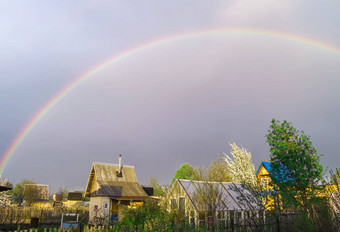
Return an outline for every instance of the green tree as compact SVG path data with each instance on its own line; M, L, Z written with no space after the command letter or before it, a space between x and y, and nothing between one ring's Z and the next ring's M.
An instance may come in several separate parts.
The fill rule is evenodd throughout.
M176 176L172 178L172 182L173 184L176 179L186 179L190 180L194 179L196 172L195 168L194 168L189 164L184 164L176 171L175 175Z
M130 208L126 207L124 211L124 216L121 222L118 223L115 227L120 231L168 231L169 225L173 219L173 215L167 211L165 207L164 207L156 201L148 199L140 206Z
M281 123L277 120L273 119L267 135L266 134L267 141L270 147L271 159L271 177L273 185L277 187L280 192L284 205L289 207L294 206L301 209L307 213L309 208L315 201L320 200L317 196L322 187L321 186L323 168L319 162L320 156L312 145L312 143L309 136L305 135L303 131L299 131L292 126L292 124L285 121Z

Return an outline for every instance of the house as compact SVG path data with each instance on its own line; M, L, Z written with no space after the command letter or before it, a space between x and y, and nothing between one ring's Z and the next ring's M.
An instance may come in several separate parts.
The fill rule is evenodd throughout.
M50 207L51 205L49 201L49 187L48 185L38 184L25 184L24 189L24 197L25 205L39 207Z
M10 187L6 186L7 184L7 179L5 178L2 182L1 179L2 175L0 172L0 192L7 191L13 189Z
M189 219L189 222L194 225L207 224L217 221L218 224L223 226L232 228L236 225L239 225L247 222L250 217L262 218L263 216L261 201L254 202L255 198L249 201L249 197L254 197L241 183L225 182L217 182L199 181L176 179L165 200L168 211L176 211Z
M256 177L259 183L268 185L267 184L271 181L270 174L270 170L271 170L270 166L270 162L262 162L257 172L256 173Z
M62 202L63 206L70 207L84 206L88 203L84 201L83 202L83 198L84 192L78 191L74 191L72 192L68 192L67 196L67 200Z
M85 197L90 197L89 212L89 221L93 223L100 224L107 223L109 219L113 220L122 219L122 211L125 206L133 205L137 202L143 202L148 196L141 186L138 184L134 166L121 165L121 156L118 163L120 164L93 163L90 172L85 193Z

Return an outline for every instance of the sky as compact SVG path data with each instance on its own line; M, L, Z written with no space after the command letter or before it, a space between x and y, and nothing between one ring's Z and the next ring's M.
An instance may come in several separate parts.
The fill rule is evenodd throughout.
M269 151L265 136L273 118L291 122L293 126L309 135L321 158L321 163L328 169L340 167L339 153L340 83L340 54L300 41L288 39L289 35L303 37L305 41L315 41L340 50L340 1L292 0L256 0L206 1L200 0L174 1L111 1L99 0L77 1L62 0L56 1L25 1L7 0L0 3L0 158L4 159L7 149L29 122L46 104L71 83L105 62L121 54L132 53L106 66L70 91L39 120L13 153L2 171L4 177L15 184L26 178L50 186L51 193L62 186L75 190L85 190L92 162L118 163L118 155L122 154L122 164L135 166L137 177L141 184L146 184L151 176L156 177L161 184L170 183L177 169L186 162L194 166L207 166L221 153L231 154L228 142L233 142L250 150L256 169L261 162L270 160ZM208 30L242 29L244 33L209 33ZM247 33L253 29L263 33ZM269 36L283 34L287 36ZM144 45L150 46L139 50Z

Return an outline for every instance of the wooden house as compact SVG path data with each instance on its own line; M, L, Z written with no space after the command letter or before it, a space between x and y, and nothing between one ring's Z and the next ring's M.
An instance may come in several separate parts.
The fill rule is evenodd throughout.
M39 207L50 207L51 205L50 201L49 200L49 187L48 185L38 184L25 184L24 189L24 197L25 205Z
M177 179L170 190L165 200L168 211L177 211L187 218L191 224L195 225L216 222L223 226L232 228L237 224L245 223L247 219L253 216L257 218L263 217L261 201L256 204L248 199L252 195L241 183L223 182L217 182L197 181Z
M268 185L267 184L271 181L270 174L270 162L262 162L256 174L256 177L258 181L262 184Z
M104 224L108 222L108 220L121 220L123 207L144 201L148 196L141 186L138 183L134 167L126 165L122 166L120 160L119 164L93 163L90 172L85 193L85 197L90 197L89 212L89 216L90 222L98 224Z

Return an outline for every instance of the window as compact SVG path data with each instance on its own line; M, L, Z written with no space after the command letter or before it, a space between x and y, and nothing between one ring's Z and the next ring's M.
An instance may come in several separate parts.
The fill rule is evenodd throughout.
M98 209L98 205L95 205L94 208L95 211L99 210Z
M181 211L185 211L185 197L179 197L179 210Z
M104 202L104 207L102 208L107 209L108 209L108 202Z
M170 202L170 204L171 210L177 209L177 202L176 198L172 198Z

